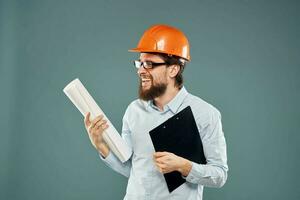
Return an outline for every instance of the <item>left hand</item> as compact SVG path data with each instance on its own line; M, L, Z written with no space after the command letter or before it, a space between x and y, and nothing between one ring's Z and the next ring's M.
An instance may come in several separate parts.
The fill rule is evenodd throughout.
M183 176L187 176L191 169L192 165L192 163L188 160L169 152L157 152L153 154L154 161L159 171L164 174L167 173L175 171L179 171Z

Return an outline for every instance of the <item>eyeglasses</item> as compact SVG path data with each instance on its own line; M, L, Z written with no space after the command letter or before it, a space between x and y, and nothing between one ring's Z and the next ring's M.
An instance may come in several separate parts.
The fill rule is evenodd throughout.
M144 67L146 69L152 69L158 66L164 65L168 65L169 64L165 62L163 63L157 63L149 61L146 61L142 62L138 60L136 60L134 61L134 65L137 69L141 69L139 68Z

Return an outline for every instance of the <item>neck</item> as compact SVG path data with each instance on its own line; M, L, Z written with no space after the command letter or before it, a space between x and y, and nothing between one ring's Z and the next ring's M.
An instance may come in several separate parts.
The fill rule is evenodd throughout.
M162 111L163 111L163 107L167 104L176 96L179 91L179 88L178 87L174 87L174 85L172 84L168 84L166 91L163 95L160 96L155 98L154 100L154 104Z

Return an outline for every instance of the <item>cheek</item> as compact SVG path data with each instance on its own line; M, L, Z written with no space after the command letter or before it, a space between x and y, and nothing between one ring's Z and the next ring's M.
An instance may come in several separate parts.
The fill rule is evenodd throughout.
M167 78L166 74L162 74L164 75L159 75L161 76L157 77L157 81L160 83L167 83L168 81L168 76Z
M153 82L156 83L167 83L168 80L167 73L161 73L159 74L152 74Z

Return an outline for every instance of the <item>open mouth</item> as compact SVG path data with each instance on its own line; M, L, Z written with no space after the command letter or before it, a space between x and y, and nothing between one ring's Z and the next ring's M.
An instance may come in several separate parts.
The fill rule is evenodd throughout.
M151 79L148 77L144 76L143 78L143 76L139 78L142 78L140 79L143 87L149 86L151 83Z
M142 83L143 88L144 87L147 86L151 84L151 79L141 79Z
M146 74L140 74L140 78L141 84L143 88L148 87L150 87L152 82L152 79L150 75Z
M151 81L151 79L141 79L142 83L146 83Z

